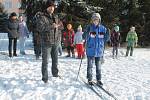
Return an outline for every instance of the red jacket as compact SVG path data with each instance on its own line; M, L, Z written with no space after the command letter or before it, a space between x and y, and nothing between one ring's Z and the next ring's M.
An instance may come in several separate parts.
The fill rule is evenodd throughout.
M74 32L73 30L67 30L67 31L63 33L63 37L64 45L67 46L73 46L74 38L75 33Z

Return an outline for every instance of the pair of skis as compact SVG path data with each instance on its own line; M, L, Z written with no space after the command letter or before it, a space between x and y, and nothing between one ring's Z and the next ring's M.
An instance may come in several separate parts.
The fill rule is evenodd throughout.
M118 100L114 95L107 90L102 87L102 86L95 83L93 84L95 84L108 95L112 97L113 98L115 99L113 100Z
M112 97L113 98L115 99L113 100L118 100L114 95L105 89L101 86L99 85L95 82L94 83L94 87L93 85L89 85L88 83L84 81L82 77L80 77L82 80L87 86L88 87L99 97L103 100L105 98L101 95L103 94L101 94L94 89L95 84L97 86L102 90L108 95ZM78 72L76 80L77 81L79 74L82 63L83 58L81 58L81 60Z
M102 95L103 94L100 94L97 90L96 92L96 88L95 90L93 85L89 85L87 82L83 81L85 83L83 84L87 84L85 85L90 89L99 97L103 100L104 99Z
M95 85L96 86L102 90L104 92L115 100L118 100L114 95L107 90L105 89L100 85L99 86L96 82L92 82L94 83L94 85L90 85L86 82L82 80L87 86L89 88L99 97L103 100L105 98L101 95L103 94L101 94L94 89Z

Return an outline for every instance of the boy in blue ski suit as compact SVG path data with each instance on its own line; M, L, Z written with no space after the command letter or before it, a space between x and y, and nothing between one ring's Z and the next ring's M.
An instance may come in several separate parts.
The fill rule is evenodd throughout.
M92 17L91 19L92 23L88 25L83 35L83 38L86 42L86 47L87 63L87 75L88 83L91 85L93 85L92 78L92 73L93 63L95 59L96 72L96 76L97 84L102 85L103 85L101 81L101 65L100 61L103 55L104 47L104 42L109 39L109 35L106 31L108 30L102 25L101 24L101 17L99 13L93 13Z

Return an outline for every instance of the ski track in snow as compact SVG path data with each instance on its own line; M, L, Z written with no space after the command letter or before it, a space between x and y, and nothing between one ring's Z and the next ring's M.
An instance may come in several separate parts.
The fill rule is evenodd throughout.
M0 55L0 100L102 100L94 94L94 92L87 88L85 84L81 80L81 76L86 82L86 72L87 60L83 58L82 67L81 65L80 75L76 81L78 71L81 60L80 59L68 58L65 57L66 53L63 53L63 56L59 57L59 63L58 67L59 69L59 73L62 77L62 79L52 77L51 72L51 59L50 59L48 68L49 74L49 79L48 84L44 84L41 80L41 59L36 61L33 54L33 50L27 50L27 55L23 56L19 55L18 57L10 58L5 55ZM102 72L102 81L104 85L104 88L108 90L120 100L150 100L150 49L134 49L134 57L124 57L123 52L127 51L122 47L120 50L119 56L116 60L111 57L111 49L106 49L105 54L105 63L101 66ZM103 90L96 88L102 94L105 99L103 100L115 100L102 91ZM93 71L93 78L95 81L95 65Z

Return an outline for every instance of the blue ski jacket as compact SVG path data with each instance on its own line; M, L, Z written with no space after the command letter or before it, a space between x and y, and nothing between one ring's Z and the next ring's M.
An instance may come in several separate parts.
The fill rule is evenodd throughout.
M104 44L108 39L109 41L109 33L108 33L106 28L102 25L100 24L97 26L93 25L95 24L92 24L88 25L84 33L83 34L83 38L86 42L86 55L89 57L102 57L103 55L104 48Z

